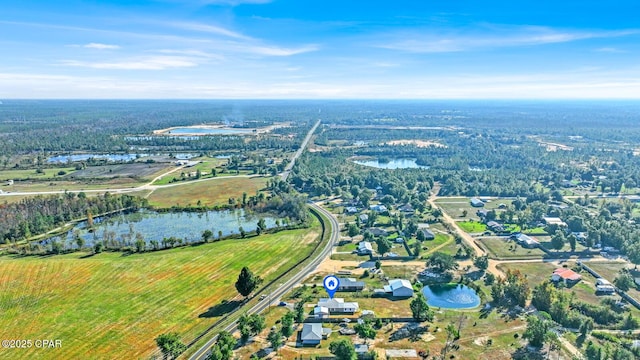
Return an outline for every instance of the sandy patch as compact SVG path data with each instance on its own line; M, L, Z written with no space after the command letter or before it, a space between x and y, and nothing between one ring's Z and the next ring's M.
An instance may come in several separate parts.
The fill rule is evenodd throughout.
M431 147L435 147L446 148L447 146L443 144L434 141L416 140L395 140L387 142L384 144L391 145L415 145L418 147L422 148Z
M490 339L486 336L482 336L477 338L472 342L476 345L484 347L487 342Z

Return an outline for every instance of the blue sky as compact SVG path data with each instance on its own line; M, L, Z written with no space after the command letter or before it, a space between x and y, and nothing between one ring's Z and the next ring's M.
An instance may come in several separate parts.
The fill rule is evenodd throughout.
M640 5L635 1L557 1L397 0L391 1L239 0L59 1L7 0L0 12L0 98L380 98L389 99L498 98L503 99L570 98L640 98Z

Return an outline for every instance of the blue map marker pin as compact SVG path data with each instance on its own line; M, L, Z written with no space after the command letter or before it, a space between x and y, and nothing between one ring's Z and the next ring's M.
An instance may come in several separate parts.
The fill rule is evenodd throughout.
M323 284L325 289L329 295L330 298L332 299L335 293L338 289L340 282L338 278L337 277L333 275L329 275L324 278Z

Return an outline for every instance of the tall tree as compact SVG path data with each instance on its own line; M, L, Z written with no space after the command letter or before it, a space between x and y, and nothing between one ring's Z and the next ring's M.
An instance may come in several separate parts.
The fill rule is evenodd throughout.
M246 297L253 292L262 281L262 280L259 276L255 275L250 271L248 267L243 267L235 284L237 291L242 295Z
M433 321L434 314L432 310L430 310L425 297L420 291L417 296L411 301L410 306L412 313L413 318L419 322L426 321Z
M155 339L157 345L160 349L163 354L165 359L175 359L182 353L186 350L186 344L182 343L177 333L173 332L172 333L162 334Z
M523 335L524 338L529 340L530 345L535 346L533 347L541 348L549 338L551 335L550 331L549 320L545 318L541 318L537 316L529 316L527 319L527 326L526 330Z
M349 339L344 338L339 340L331 342L329 346L329 350L336 358L336 360L355 360L357 357L354 346Z
M377 238L376 242L378 249L378 253L383 256L386 253L392 248L392 245L390 241L383 237L378 237L380 238Z

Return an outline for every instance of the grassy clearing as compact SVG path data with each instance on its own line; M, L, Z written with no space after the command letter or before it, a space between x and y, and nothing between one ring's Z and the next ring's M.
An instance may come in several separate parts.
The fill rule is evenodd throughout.
M255 272L268 280L273 278L311 251L313 244L304 244L309 237L317 237L320 231L317 223L313 228L296 230L265 235L245 240L233 240L138 255L124 256L119 253L105 253L83 259L77 254L40 258L33 257L23 258L0 257L0 330L14 338L35 339L46 338L63 340L63 349L47 350L30 349L21 352L20 356L49 359L70 358L145 358L155 350L154 338L163 332L176 331L187 341L206 328L223 314L215 308L223 300L233 300L237 294L233 284L242 266L248 265ZM0 352L0 358L15 358L15 353Z
M75 171L75 167L65 167L63 168L55 168L43 169L43 173L37 173L35 169L8 170L4 170L0 171L0 181L13 180L36 180L55 179L63 177L65 175L58 175L59 171L64 171L67 175Z
M466 232L469 233L481 233L487 230L487 228L486 224L480 222L474 221L463 221L461 222L457 222L458 226Z
M513 241L507 241L501 238L484 238L478 241L481 244L490 252L490 256L494 258L504 259L515 258L542 258L545 254L543 251L537 248L531 249L525 248L517 244Z
M196 205L199 200L203 206L211 206L228 204L229 197L237 198L241 198L244 192L249 196L255 195L257 191L264 189L266 182L268 178L262 177L253 177L251 178L232 178L226 179L222 178L213 180L196 182L194 183L157 189L148 198L151 206L163 208L170 207L175 205L179 206Z

